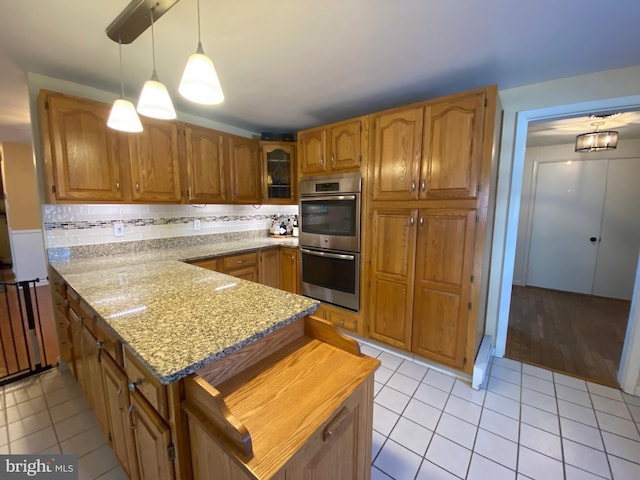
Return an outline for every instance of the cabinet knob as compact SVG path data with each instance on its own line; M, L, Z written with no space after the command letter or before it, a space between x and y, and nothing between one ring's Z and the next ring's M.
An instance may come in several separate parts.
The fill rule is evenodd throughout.
M421 188L424 193L426 190L426 180L423 179L421 183Z
M331 160L333 165L335 165L336 161L335 156L336 155L332 153Z
M238 265L239 264L241 264L245 261L243 260L237 260Z
M324 157L322 156L320 156L320 164L324 165Z
M415 191L416 187L416 182L414 181L412 181L411 186L411 190L412 192Z
M410 219L410 224L413 225L414 225L415 221L415 220L412 216Z
M141 379L131 382L128 383L128 388L130 392L134 392L136 388L136 386L141 384L143 382L142 381Z
M136 191L137 192L139 192L139 184L137 181L135 185Z
M343 327L344 326L344 322L345 321L341 320L337 323L339 323L339 326Z
M119 192L120 190L120 183L117 179L115 184L116 190L116 192Z
M423 226L424 224L424 217L421 217L420 220L420 225Z

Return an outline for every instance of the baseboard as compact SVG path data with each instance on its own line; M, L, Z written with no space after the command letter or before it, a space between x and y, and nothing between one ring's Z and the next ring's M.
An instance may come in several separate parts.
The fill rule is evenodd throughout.
M485 382L486 377L488 373L491 358L493 350L493 340L491 336L485 335L482 340L481 345L475 360L473 371L472 384L472 388L479 389Z

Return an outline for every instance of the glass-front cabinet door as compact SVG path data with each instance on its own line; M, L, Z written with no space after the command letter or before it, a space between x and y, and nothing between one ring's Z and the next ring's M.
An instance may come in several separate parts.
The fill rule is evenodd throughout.
M295 143L277 142L261 142L263 177L263 203L276 204L297 204L297 193L295 171Z

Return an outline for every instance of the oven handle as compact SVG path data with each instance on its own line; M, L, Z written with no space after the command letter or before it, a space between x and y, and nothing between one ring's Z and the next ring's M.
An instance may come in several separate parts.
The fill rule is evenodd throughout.
M313 201L336 200L356 200L356 194L352 195L341 195L319 196L302 196L301 202L308 201Z
M353 255L339 254L323 252L314 251L303 248L301 248L301 252L306 254L323 257L328 258L336 259L354 261L356 256Z

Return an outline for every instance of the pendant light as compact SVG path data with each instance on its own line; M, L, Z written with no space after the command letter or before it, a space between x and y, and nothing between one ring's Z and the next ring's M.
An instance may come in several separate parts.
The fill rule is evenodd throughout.
M618 138L618 131L600 131L599 128L605 122L595 122L590 125L595 127L595 131L576 136L575 152L581 152L581 153L616 149Z
M203 49L201 41L200 18L200 0L197 0L198 42L196 53L192 54L189 58L183 73L179 87L179 93L185 98L195 103L207 105L212 105L221 103L224 99L224 95L215 68L211 59L205 55Z
M140 94L137 106L137 111L142 115L153 118L168 120L176 118L176 113L166 87L160 82L156 71L154 30L153 17L153 10L150 10L152 45L153 69L151 80L146 81Z
M119 131L135 133L143 131L143 128L135 108L132 102L124 98L123 68L122 65L122 44L119 40L119 56L120 74L121 94L120 98L115 101L111 109L107 124L108 127Z

